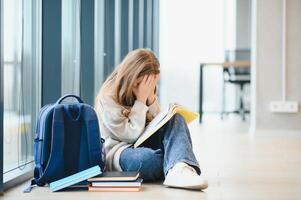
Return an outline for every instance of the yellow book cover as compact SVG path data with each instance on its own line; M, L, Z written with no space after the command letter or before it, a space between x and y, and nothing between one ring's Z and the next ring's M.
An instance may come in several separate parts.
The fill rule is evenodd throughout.
M198 113L189 110L183 106L179 105L180 104L172 103L174 104L170 104L168 108L160 112L148 125L145 129L144 131L135 143L134 146L135 148L139 146L152 135L158 130L171 119L173 115L177 113L183 116L187 124L191 123L193 121L199 117Z

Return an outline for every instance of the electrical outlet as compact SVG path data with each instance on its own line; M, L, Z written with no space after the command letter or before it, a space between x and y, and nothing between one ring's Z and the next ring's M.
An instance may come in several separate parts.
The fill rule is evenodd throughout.
M271 112L282 113L297 113L298 111L298 102L294 101L274 101L270 103L270 110Z

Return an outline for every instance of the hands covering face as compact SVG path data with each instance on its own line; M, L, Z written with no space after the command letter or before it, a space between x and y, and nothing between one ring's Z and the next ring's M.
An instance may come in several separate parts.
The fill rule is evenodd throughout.
M157 83L157 82L159 79L159 74L148 74L150 75L145 75L137 79L134 84L133 91L136 96L137 100L142 102L142 103L150 105L151 104L152 104L156 97L155 90Z

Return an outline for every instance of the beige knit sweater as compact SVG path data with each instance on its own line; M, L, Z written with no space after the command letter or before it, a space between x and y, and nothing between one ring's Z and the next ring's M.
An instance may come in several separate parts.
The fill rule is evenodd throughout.
M120 155L123 150L128 147L135 143L145 128L145 124L146 114L148 111L151 115L156 116L160 112L160 108L157 98L154 103L148 107L141 102L136 100L127 118L121 113L125 108L116 103L113 98L109 93L96 103L100 105L95 105L96 112L98 116L100 128L101 136L105 139L106 161L106 166L107 170L111 171L115 170L122 171L119 162Z

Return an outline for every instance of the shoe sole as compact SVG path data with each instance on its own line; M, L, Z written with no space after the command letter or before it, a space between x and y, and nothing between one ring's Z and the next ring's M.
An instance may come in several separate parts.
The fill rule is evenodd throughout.
M202 185L182 185L178 184L180 185L170 184L164 182L163 185L174 188L190 189L193 190L203 190L207 188L208 188L208 183L206 183Z

